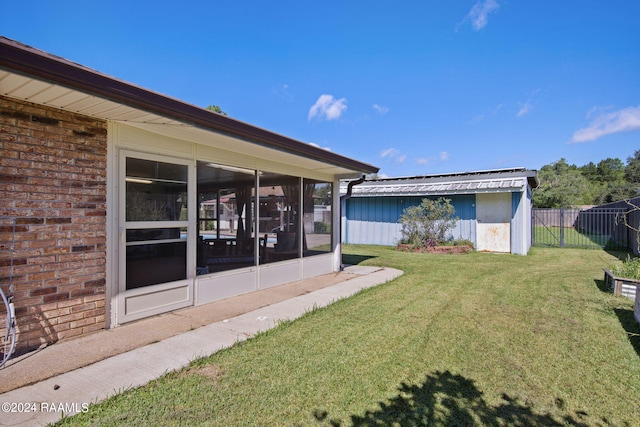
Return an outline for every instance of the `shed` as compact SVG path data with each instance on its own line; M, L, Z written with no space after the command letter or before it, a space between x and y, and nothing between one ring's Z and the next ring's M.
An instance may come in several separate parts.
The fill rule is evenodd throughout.
M527 255L531 245L531 223L532 191L539 184L536 171L523 168L513 168L470 172L367 180L353 188L351 198L345 198L342 219L342 242L356 244L395 245L403 238L399 220L406 207L419 205L423 198L444 197L451 200L459 220L449 236L454 239L465 239L473 242L476 250ZM342 183L341 192L346 193L346 183Z
M122 81L78 64L0 36L0 286L15 302L18 333L17 347L22 350L178 309L336 271L340 268L339 219L339 181L378 171L376 167ZM316 194L333 195L324 201L323 227L313 227Z

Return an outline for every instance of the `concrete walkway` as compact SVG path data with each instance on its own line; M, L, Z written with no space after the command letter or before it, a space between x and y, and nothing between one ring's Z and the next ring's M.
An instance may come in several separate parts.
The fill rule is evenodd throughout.
M316 307L323 307L354 294L361 290L387 282L401 275L401 271L388 268L350 266L340 272L248 294L218 302L159 316L82 338L61 342L14 361L0 370L0 384L4 391L0 396L0 426L26 425L30 426L43 425L59 420L63 414L70 415L86 410L88 404L98 402L127 389L143 385L167 372L183 368L196 358L209 355L275 326L282 321L295 319Z

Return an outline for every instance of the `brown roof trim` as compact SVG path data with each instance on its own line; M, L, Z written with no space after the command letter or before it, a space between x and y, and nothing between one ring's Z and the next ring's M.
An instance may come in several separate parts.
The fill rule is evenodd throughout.
M359 172L376 173L379 168L314 146L207 110L109 76L65 59L0 36L0 67L78 90L146 111L245 139L260 144Z

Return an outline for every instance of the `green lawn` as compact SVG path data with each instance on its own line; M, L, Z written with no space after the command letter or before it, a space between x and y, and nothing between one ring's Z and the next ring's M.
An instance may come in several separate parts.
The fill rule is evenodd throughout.
M613 255L597 250L534 248L529 256L474 253L463 255L409 254L386 247L345 246L345 261L367 265L381 265L404 269L405 276L324 308L207 358L194 362L190 368L169 374L147 386L122 393L61 424L66 425L93 425L338 426L496 425L501 426L636 426L640 425L640 328L633 320L632 301L603 292L602 269L615 260Z
M583 233L572 227L564 228L553 226L535 226L533 231L534 233L534 244L537 246L560 247L560 238L561 232L564 234L563 239L565 247L571 247L599 249L603 247L620 245L611 240L611 236Z

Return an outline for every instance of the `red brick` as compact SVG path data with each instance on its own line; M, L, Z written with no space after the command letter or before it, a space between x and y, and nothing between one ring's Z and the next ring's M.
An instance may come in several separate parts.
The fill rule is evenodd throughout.
M96 319L94 318L86 318L70 322L70 326L72 329L94 324L96 323Z
M30 291L30 295L33 296L40 296L45 295L54 294L58 291L56 287L49 287L47 288L39 288L33 289Z
M61 324L71 324L72 321L73 322L80 320L84 318L84 313L82 312L79 312L75 313L71 313L67 315L61 316L58 319L58 323ZM72 327L71 325L69 326Z
M65 301L69 299L69 297L68 293L59 293L57 294L47 295L42 298L45 303L57 301Z
M86 334L100 330L105 329L105 325L104 320L100 321L99 322L96 318L96 323L92 325L88 325L83 327L82 330L83 334Z
M2 206L0 216L18 217L15 228L12 224L0 223L0 249L5 250L10 235L14 252L13 277L10 282L7 261L0 256L0 282L13 296L23 329L19 346L30 346L84 333L104 327L106 256L106 122L49 107L14 100L0 96L0 198ZM69 318L71 310L81 318ZM7 225L12 225L11 230L1 228ZM84 323L70 325L78 320Z
M62 331L57 334L57 338L60 339L60 340L78 336L82 334L82 329L80 328L76 328L78 329L71 329L64 331Z

